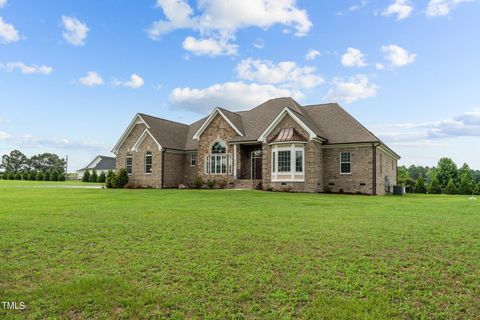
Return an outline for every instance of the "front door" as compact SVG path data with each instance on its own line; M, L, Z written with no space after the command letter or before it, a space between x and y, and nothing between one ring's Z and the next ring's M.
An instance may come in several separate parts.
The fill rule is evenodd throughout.
M262 178L262 151L260 150L256 150L251 152L251 179L254 180L261 180Z

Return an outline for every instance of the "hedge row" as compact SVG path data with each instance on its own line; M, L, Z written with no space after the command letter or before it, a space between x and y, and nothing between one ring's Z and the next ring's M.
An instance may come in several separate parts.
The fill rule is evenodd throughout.
M23 172L7 172L1 173L1 179L6 180L14 180L35 181L65 181L65 174L55 171L49 172L25 171Z

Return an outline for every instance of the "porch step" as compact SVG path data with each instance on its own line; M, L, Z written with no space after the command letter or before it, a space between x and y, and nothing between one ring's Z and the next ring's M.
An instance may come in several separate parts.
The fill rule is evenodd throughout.
M235 184L234 185L235 189L255 189L256 184L257 185L256 181L248 179L237 179L239 180L235 180Z

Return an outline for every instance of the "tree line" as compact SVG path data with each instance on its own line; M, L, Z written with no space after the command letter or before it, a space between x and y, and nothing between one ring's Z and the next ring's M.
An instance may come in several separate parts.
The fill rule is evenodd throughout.
M93 170L91 174L88 168L84 173L82 177L82 182L92 182L105 183L106 188L121 188L125 187L128 182L129 178L127 172L125 168L122 168L116 173L109 169L106 175L103 171L99 174L97 174L96 170Z
M466 162L459 168L455 162L449 158L441 158L438 162L436 166L430 167L417 166L413 165L409 167L399 166L397 173L397 183L406 187L407 192L414 193L445 194L461 194L465 195L480 194L480 170L472 170Z
M12 180L27 180L50 181L65 181L66 160L53 153L43 153L29 157L28 157L19 150L14 150L7 154L3 155L0 167L4 171L1 175L1 178Z

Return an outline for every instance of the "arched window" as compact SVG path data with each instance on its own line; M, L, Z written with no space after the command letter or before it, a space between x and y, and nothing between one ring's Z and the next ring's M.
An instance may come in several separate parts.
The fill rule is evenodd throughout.
M219 141L216 141L212 146L211 154L224 154L226 153L226 149L225 144Z
M145 154L145 173L149 174L152 173L152 153L149 151L148 150Z
M132 171L133 159L131 154L127 154L126 157L126 166L127 174L131 175L132 173Z

